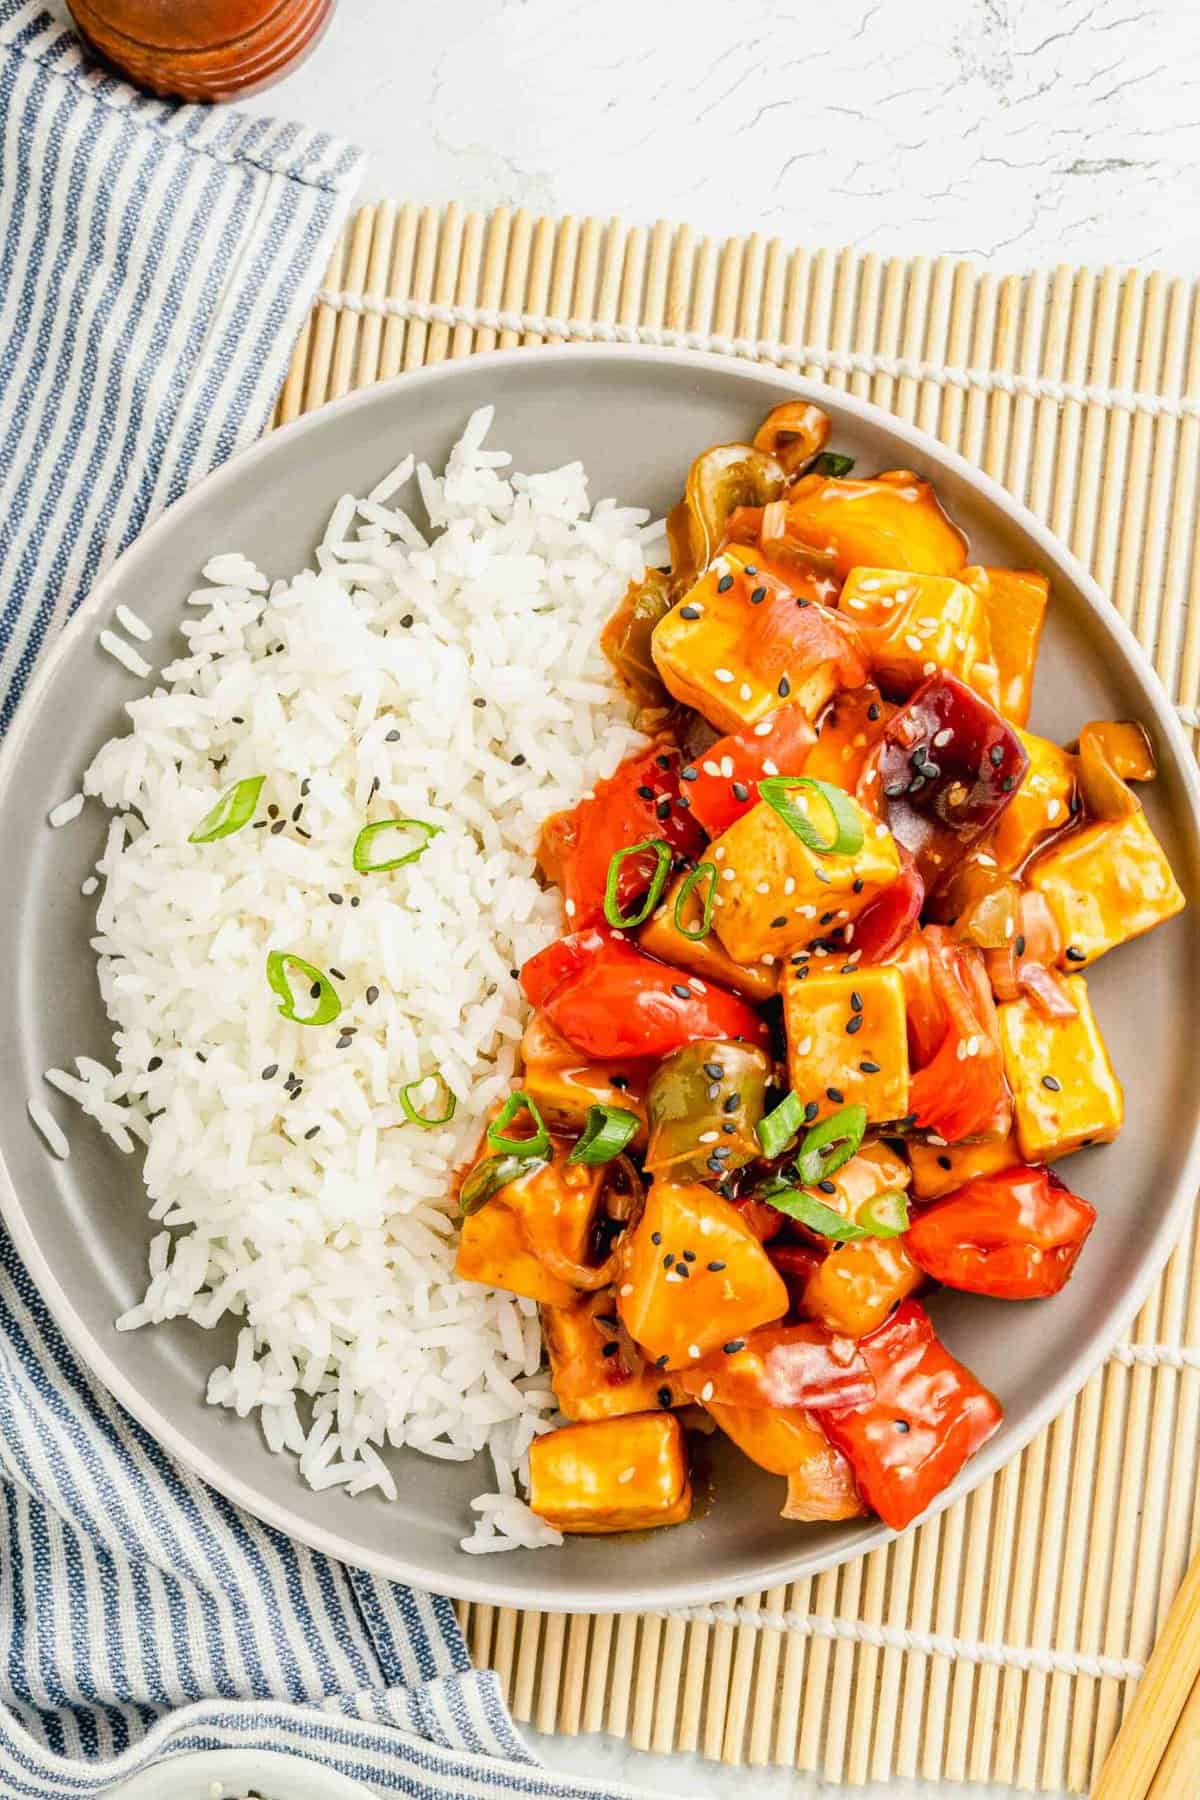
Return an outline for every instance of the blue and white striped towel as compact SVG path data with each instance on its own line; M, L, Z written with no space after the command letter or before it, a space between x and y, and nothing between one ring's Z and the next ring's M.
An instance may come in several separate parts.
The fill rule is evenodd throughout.
M74 1361L6 1237L0 1232L0 1797L99 1795L155 1759L213 1747L292 1749L388 1791L414 1796L598 1795L599 1788L543 1776L509 1720L493 1676L473 1672L450 1604L337 1564L256 1523L174 1465ZM147 521L207 470L261 432L361 169L354 149L301 127L150 100L88 63L55 0L0 0L0 727L7 724L33 666L99 573Z

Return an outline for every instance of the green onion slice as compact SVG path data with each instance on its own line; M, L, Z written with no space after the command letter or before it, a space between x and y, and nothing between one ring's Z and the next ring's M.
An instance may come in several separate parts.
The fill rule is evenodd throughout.
M785 1099L761 1120L757 1128L758 1137L765 1158L772 1159L784 1153L793 1143L804 1122L804 1104L794 1092L789 1092Z
M836 854L854 855L861 849L864 839L862 816L850 796L840 788L816 778L801 776L774 776L759 780L759 794L809 850L822 855ZM832 835L824 840L808 817L797 807L790 794L796 789L811 789L825 802L831 815Z
M208 843L235 834L252 820L266 776L258 775L241 779L222 794L218 801L189 836L188 843L199 844Z
M814 459L809 472L827 477L838 478L846 476L854 466L855 458L842 453L830 452L823 452Z
M803 1139L795 1165L800 1182L805 1185L813 1185L840 1169L859 1150L867 1125L867 1108L861 1104L852 1104L841 1108L813 1126Z
M840 1242L851 1242L873 1235L858 1224L852 1223L803 1188L785 1188L774 1191L764 1190L761 1196L768 1204L821 1235Z
M897 1237L907 1230L910 1223L907 1198L903 1190L886 1190L861 1207L858 1214L858 1221L870 1235L885 1238Z
M678 933L690 941L701 941L710 932L717 887L717 870L715 864L709 861L702 861L687 875L678 892L674 906L674 926ZM699 929L691 929L684 922L682 914L683 909L700 879L706 873L709 877L709 884L705 898Z
M609 925L616 929L627 929L642 924L656 907L661 897L669 872L673 854L669 845L660 839L649 839L616 852L611 859L607 874L604 901L604 914ZM626 858L652 850L656 858L656 865L649 889L639 910L634 915L626 916L621 915L618 899L618 885L621 866Z
M459 1194L460 1210L465 1216L475 1212L498 1191L520 1177L534 1174L538 1168L546 1166L546 1158L534 1159L505 1154L489 1156L475 1166L463 1181Z
M548 1156L551 1148L550 1134L532 1097L524 1090L516 1089L510 1095L500 1113L487 1130L487 1141L496 1152L519 1159ZM526 1111L534 1123L535 1131L530 1137L510 1138L504 1135L505 1130L522 1111Z
M399 1101L408 1121L426 1130L437 1128L450 1122L455 1115L457 1100L439 1071L434 1071L432 1075L419 1077L399 1090ZM438 1085L444 1110L437 1116L424 1115L416 1109L410 1096L427 1081L432 1079Z
M624 1150L636 1134L639 1123L637 1116L626 1109L603 1103L589 1107L582 1133L567 1159L569 1163L596 1166L611 1161Z
M308 1026L318 1026L330 1023L341 1013L341 1001L328 976L313 964L290 952L273 950L267 957L267 978L270 986L280 999L279 1012L286 1019ZM293 975L307 983L314 1008L307 1016L298 1013L290 976Z
M367 825L358 833L353 849L352 858L354 870L362 875L390 871L414 862L422 856L435 836L440 834L442 828L411 817L377 821ZM372 847L380 836L399 829L425 834L419 844L399 855L377 859L372 856Z

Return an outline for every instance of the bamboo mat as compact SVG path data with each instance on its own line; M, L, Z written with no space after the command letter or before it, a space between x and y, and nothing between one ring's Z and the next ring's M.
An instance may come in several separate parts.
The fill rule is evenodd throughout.
M888 1547L817 1578L682 1615L574 1617L462 1605L460 1612L476 1662L498 1670L516 1717L557 1732L610 1731L644 1748L692 1750L728 1762L789 1764L851 1783L900 1775L1000 1781L1027 1788L1086 1791L1115 1733L1139 1671L1200 1534L1200 1242L1192 1230L1124 1345L1057 1421L969 1499ZM279 401L280 422L351 389L410 369L492 348L578 337L700 343L821 376L923 427L1003 481L1073 548L1130 621L1190 725L1200 723L1200 609L1186 605L1197 576L1200 331L1195 284L1153 272L1062 268L1001 278L960 262L793 249L755 236L716 243L685 228L382 205L361 210L338 247Z

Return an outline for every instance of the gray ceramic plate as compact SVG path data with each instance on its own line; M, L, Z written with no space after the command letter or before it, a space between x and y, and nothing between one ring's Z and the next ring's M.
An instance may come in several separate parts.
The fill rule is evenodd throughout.
M82 1049L103 1058L109 1046L88 947L90 909L78 890L103 841L98 808L58 833L43 827L46 809L70 793L97 746L122 725L121 706L137 687L96 644L97 632L123 600L155 625L155 653L165 659L201 565L215 548L241 548L273 575L301 567L337 494L366 491L406 448L439 465L473 406L497 403L495 437L525 470L583 457L597 497L613 493L663 512L678 494L691 456L710 443L745 437L772 404L799 393L831 411L834 443L868 470L909 465L933 480L980 561L1043 568L1055 592L1039 673L1033 727L1065 741L1090 717L1139 717L1155 737L1162 774L1146 803L1193 907L1176 921L1105 959L1089 979L1127 1096L1129 1125L1117 1144L1072 1158L1070 1180L1099 1207L1100 1221L1070 1287L1056 1300L1017 1306L939 1293L931 1307L953 1350L1003 1398L1007 1423L941 1500L954 1500L1006 1460L1065 1404L1131 1319L1183 1222L1197 1184L1194 1001L1200 991L1200 785L1184 735L1134 639L1077 564L1000 489L918 432L843 394L741 364L679 353L589 348L507 353L449 364L359 393L269 436L174 506L101 583L27 695L0 763L0 939L7 947L11 1013L0 1049L0 1205L44 1296L78 1353L173 1453L246 1508L310 1544L393 1577L479 1601L580 1610L667 1606L755 1590L811 1573L878 1545L888 1534L876 1523L800 1527L778 1519L782 1483L753 1468L724 1440L700 1447L700 1503L690 1524L654 1535L570 1540L563 1549L472 1560L458 1549L472 1495L488 1482L487 1471L403 1455L399 1501L308 1491L289 1460L269 1455L254 1424L203 1404L206 1372L231 1352L233 1331L206 1333L184 1322L119 1336L111 1322L141 1295L149 1229L135 1172L82 1118L71 1117L72 1158L56 1164L26 1120L25 1096L45 1092L40 1072Z

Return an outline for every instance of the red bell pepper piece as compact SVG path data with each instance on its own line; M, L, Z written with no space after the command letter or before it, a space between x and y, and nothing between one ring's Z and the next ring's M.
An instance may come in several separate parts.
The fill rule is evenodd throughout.
M563 938L528 960L521 971L521 983L527 998L567 1040L593 1059L613 1061L632 1057L661 1058L695 1040L740 1040L758 1045L768 1041L768 1029L749 1004L721 988L649 958L624 939L598 930L586 930Z
M770 730L751 728L722 737L682 772L684 795L690 800L691 812L712 838L718 836L759 801L758 780L764 776L800 774L817 735L812 723L797 705L784 706L761 724Z
M898 879L865 908L856 921L853 942L863 964L876 964L888 961L897 951L918 923L925 894L925 885L910 857L901 849L904 866Z
M922 1306L909 1299L885 1323L859 1341L858 1346L876 1383L874 1398L854 1406L821 1411L819 1421L829 1438L850 1460L862 1498L895 1530L902 1530L915 1519L952 1480L971 1455L996 1431L1004 1414L998 1400L942 1347Z
M1095 1209L1044 1167L1018 1165L995 1174L977 1177L922 1211L905 1235L906 1249L920 1268L947 1286L1004 1299L1026 1299L1055 1295L1065 1284L1096 1218Z
M911 1077L909 1103L915 1124L952 1143L971 1138L987 1138L1005 1135L1011 1123L1012 1103L1004 1072L994 1002L980 952L955 940L948 928L928 925L921 934L927 953L932 1007L940 1007L944 1034L934 1057Z
M772 1240L781 1230L785 1222L785 1216L777 1209L750 1196L744 1196L734 1201L733 1205L754 1235L764 1244Z
M697 858L705 840L703 831L690 814L690 803L678 785L682 753L669 743L661 742L624 760L611 777L597 782L592 795L570 810L551 815L542 828L537 860L546 876L560 887L573 930L603 921L606 884L612 856L620 850L649 839L661 839L678 856ZM657 864L653 852L627 857L619 867L617 901L623 916L650 885Z
M678 1381L692 1396L755 1408L799 1406L813 1410L835 1406L847 1408L870 1403L875 1382L855 1340L835 1335L820 1325L808 1323L791 1326L771 1326L754 1331L732 1349L722 1348L674 1372Z

